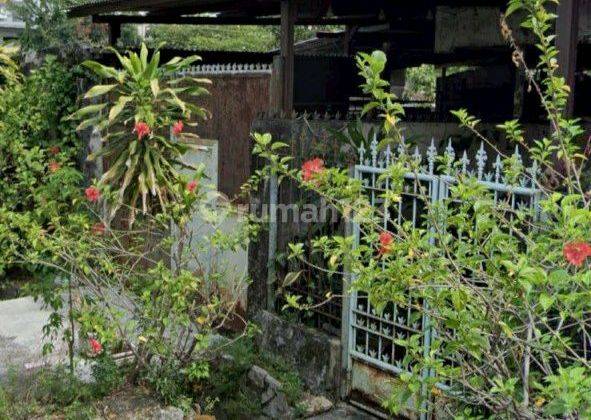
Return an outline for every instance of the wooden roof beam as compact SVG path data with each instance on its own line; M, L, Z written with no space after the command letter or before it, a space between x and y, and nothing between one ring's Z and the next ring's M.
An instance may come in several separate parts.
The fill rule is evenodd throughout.
M282 18L274 16L263 17L243 16L227 16L213 17L191 16L181 16L174 14L165 14L153 15L93 15L93 22L98 23L123 24L170 24L193 25L268 25L279 26ZM385 22L378 16L365 16L349 17L336 17L332 18L302 17L297 18L295 25L300 25L304 26L313 25L371 25Z
M263 17L269 15L280 15L279 3L275 0L238 0L221 2L221 1L214 5L198 2L193 2L189 4L175 4L164 7L152 8L149 11L149 15L173 14L178 16L187 15L194 15L202 13L232 13L236 14Z
M230 10L236 5L236 0L201 0L197 1L193 0L107 0L88 3L72 7L68 13L68 17L81 17L98 14L118 12L131 12L159 10L181 10L184 8L189 8L206 12L210 12ZM273 0L252 0L256 3L263 2L273 2Z

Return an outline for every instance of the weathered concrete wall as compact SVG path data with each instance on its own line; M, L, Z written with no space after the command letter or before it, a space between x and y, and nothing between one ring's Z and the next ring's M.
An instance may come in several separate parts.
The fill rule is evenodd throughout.
M49 320L52 311L44 308L41 302L36 302L30 297L5 301L0 301L0 380L10 368L15 368L19 371L34 369L44 366L65 362L67 351L67 345L62 339L55 342L56 347L52 353L47 355L43 355L43 347L47 342L43 335L43 328Z
M337 396L341 377L341 348L339 340L298 324L290 323L267 311L261 311L255 316L254 320L262 329L264 333L257 336L257 344L262 350L281 355L284 359L295 367L308 388L314 393L327 393Z
M224 275L216 284L207 284L206 287L220 288L221 296L229 302L237 302L236 312L242 317L245 312L246 305L247 265L247 251L239 248L233 251L210 250L207 252L202 249L216 229L229 236L234 235L237 228L245 222L244 217L245 210L239 212L240 208L220 197L218 193L219 188L218 163L219 143L215 140L198 139L193 142L198 149L189 151L183 158L184 162L193 166L205 165L204 175L209 179L204 182L203 189L209 193L208 206L203 209L198 208L189 224L189 228L192 233L191 237L192 241L187 245L194 250L198 250L199 265L196 261L191 261L188 268L197 272L202 269L223 271ZM238 319L231 317L225 326L232 329L241 330L246 326ZM212 211L217 219L212 223ZM187 176L191 176L191 171L186 169Z

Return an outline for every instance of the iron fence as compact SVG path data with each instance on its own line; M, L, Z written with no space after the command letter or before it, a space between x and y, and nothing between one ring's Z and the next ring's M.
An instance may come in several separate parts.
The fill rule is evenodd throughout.
M416 146L413 151L403 142L394 150L388 146L383 150L379 150L378 143L375 138L367 151L363 146L359 150L359 160L354 171L355 178L361 180L370 203L381 215L383 227L390 230L405 223L413 227L432 230L425 215L430 204L450 199L450 189L463 176L473 177L493 194L495 205L506 210L509 218L518 210L528 209L537 215L541 191L537 188L536 181L539 171L535 162L529 166L523 165L523 159L518 146L512 156L513 161L523 167L518 176L510 176L504 172L502 155L496 154L495 160L489 160L489 151L482 143L472 161L467 152L457 153L450 140L444 150L440 151L436 148L434 138L423 154ZM348 303L348 356L346 362L351 370L352 360L359 360L381 370L397 375L408 369L405 365L406 348L397 344L397 340L405 340L414 335L420 334L425 355L429 353L431 340L435 333L430 323L426 309L427 302L413 300L409 294L407 304L389 304L380 311L371 304L371 300L367 293L354 291ZM402 157L415 162L414 169L405 173L401 198L395 203L389 203L384 193L391 188L389 178L382 176L387 173L388 167ZM354 224L353 229L358 246L360 242L361 227ZM434 234L430 240L434 244ZM423 372L425 376L433 372Z

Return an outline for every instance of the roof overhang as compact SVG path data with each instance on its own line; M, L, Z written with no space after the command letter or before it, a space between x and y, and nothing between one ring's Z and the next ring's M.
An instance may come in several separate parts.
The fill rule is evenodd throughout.
M174 12L178 14L186 13L221 12L229 10L238 3L244 3L239 1L219 0L96 0L72 7L68 12L68 16L73 17L80 17L92 15L119 12L140 12L153 13L163 11ZM250 3L257 4L263 2L255 0ZM271 0L264 0L265 3L274 2Z
M71 17L93 16L95 22L124 23L230 24L253 25L276 25L280 24L281 0L97 0L92 2L72 7L67 14ZM421 13L431 8L433 2L429 0L417 0L413 5L407 5L403 2L383 0L366 0L362 2L358 0L293 0L297 5L296 25L349 25L366 26L383 22L393 16L405 16L409 13Z

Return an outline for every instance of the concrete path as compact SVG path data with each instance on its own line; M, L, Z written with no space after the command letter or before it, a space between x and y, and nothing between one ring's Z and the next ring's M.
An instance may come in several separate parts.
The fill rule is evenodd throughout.
M40 303L35 303L32 298L27 297L8 301L0 301L0 378L11 367L21 370L34 368L47 364L52 364L64 359L66 346L61 339L54 343L55 349L51 355L43 356L42 351L44 342L42 329L49 317L50 311L43 309Z

